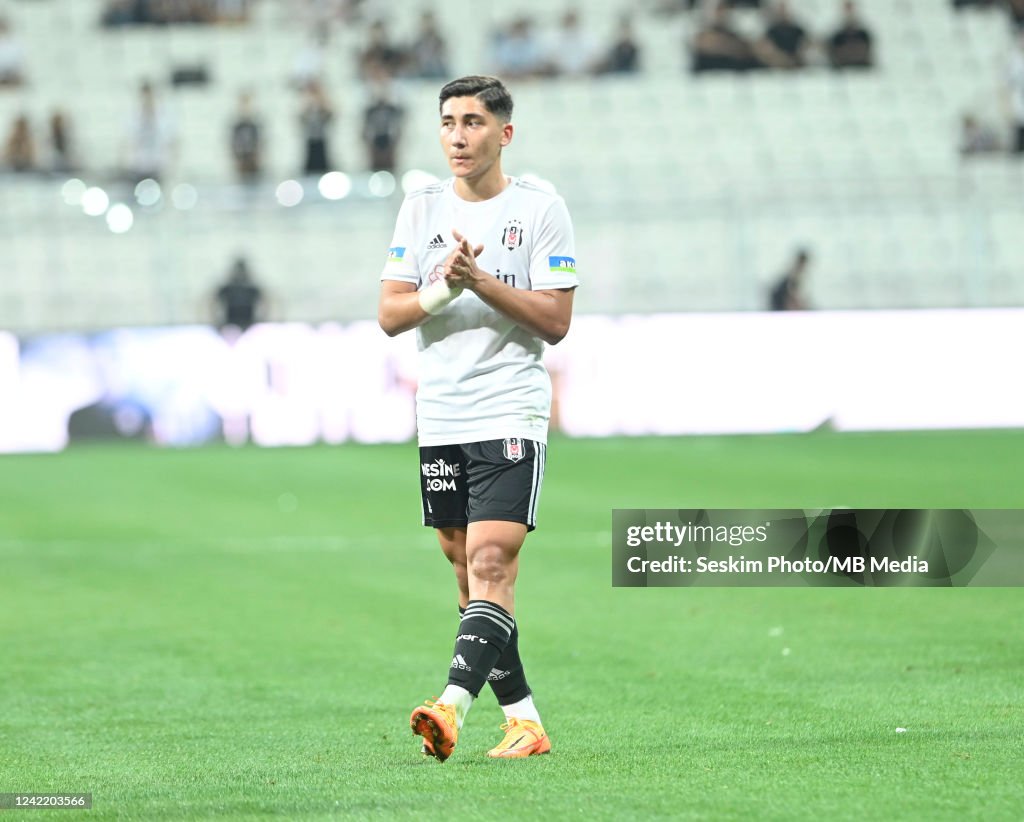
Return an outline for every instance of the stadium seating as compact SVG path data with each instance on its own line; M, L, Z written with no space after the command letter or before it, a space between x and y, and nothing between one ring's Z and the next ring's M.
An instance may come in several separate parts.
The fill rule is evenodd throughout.
M1024 245L1015 237L1023 215L1024 164L1000 157L962 162L957 153L959 115L969 108L990 121L999 118L1000 66L1010 40L1005 22L996 12L953 11L949 4L860 0L863 16L878 36L878 69L841 75L817 65L800 72L695 77L686 71L685 39L693 21L688 15L635 17L645 70L637 77L516 83L516 139L506 158L506 170L551 180L573 210L583 283L577 306L587 312L760 309L771 281L801 244L813 251L809 286L813 305L823 308L1019 305L1024 299ZM242 253L278 300L278 319L349 319L374 316L378 273L400 196L372 197L363 171L357 123L365 97L354 71L360 33L354 26L336 33L326 63L328 87L340 111L333 152L355 183L352 197L327 203L308 180L304 201L293 209L279 206L274 188L296 174L301 158L296 95L286 82L308 35L286 0L255 2L252 22L238 26L100 29L98 2L42 0L5 9L28 55L28 86L0 92L0 129L25 110L40 130L53 107L68 111L86 184L106 187L114 200L134 204L130 190L111 181L140 78L166 81L173 66L204 64L212 83L160 92L174 111L180 134L178 159L160 207L136 211L131 231L113 235L102 217L87 217L61 200L62 179L3 178L0 188L0 224L4 237L4 276L0 278L0 326L20 331L208 320L207 297L234 257ZM488 69L486 32L516 14L534 14L541 27L553 26L559 11L533 0L508 8L490 6L472 37L460 37L471 11L480 20L479 5L460 0L436 6L458 73ZM241 88L252 88L268 131L267 182L248 195L233 183L226 133ZM436 81L402 81L397 90L408 112L400 164L444 175L436 140ZM585 22L597 41L607 41L622 5L603 0L585 5ZM808 28L821 35L836 24L838 1L806 0L796 5ZM170 205L168 191L185 182L199 191L196 206L185 211ZM416 15L393 3L394 36L399 42L412 34ZM752 32L760 25L755 13L743 12L738 21Z

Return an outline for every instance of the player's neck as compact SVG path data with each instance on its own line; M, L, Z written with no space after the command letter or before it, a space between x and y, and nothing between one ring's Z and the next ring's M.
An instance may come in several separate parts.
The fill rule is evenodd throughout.
M454 192L462 200L477 202L487 200L497 196L508 186L510 181L498 167L480 178L471 179L467 178L455 178Z

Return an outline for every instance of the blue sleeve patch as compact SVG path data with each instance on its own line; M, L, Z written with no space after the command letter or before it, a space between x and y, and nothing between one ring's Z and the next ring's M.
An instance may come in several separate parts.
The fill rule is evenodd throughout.
M573 257L559 256L549 256L549 268L551 272L562 272L576 274L576 262Z

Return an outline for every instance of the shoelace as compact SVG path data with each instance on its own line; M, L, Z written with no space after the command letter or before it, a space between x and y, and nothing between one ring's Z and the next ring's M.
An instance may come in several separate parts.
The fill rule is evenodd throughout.
M506 735L516 729L531 732L536 736L535 732L529 728L520 720L518 718L512 717L500 725L500 730L506 731Z
M455 714L455 709L453 705L438 702L436 697L433 699L428 699L424 700L425 706L429 708L435 708L449 714L454 718Z
M515 742L519 742L523 737L521 736L513 741L512 734L518 731L522 731L524 736L527 733L531 733L534 740L537 738L537 733L527 726L518 718L512 717L500 725L500 729L506 732L506 736L499 745L497 749L509 749Z

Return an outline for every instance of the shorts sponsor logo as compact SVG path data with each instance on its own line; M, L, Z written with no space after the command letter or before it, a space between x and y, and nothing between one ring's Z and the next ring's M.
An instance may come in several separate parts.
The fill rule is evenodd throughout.
M459 640L476 641L482 644L487 644L487 640L477 635L460 634L457 638L457 642Z
M453 658L450 668L454 668L467 671L472 671L472 667L468 665L462 655L456 654Z
M511 671L492 668L487 677L487 681L499 681L511 675Z
M525 454L525 448L522 438L506 438L503 442L503 453L505 458L513 462L517 462L524 458Z
M435 492L456 490L456 479L461 476L461 465L447 462L443 459L439 458L432 462L425 462L421 464L421 472L426 481L426 490Z

